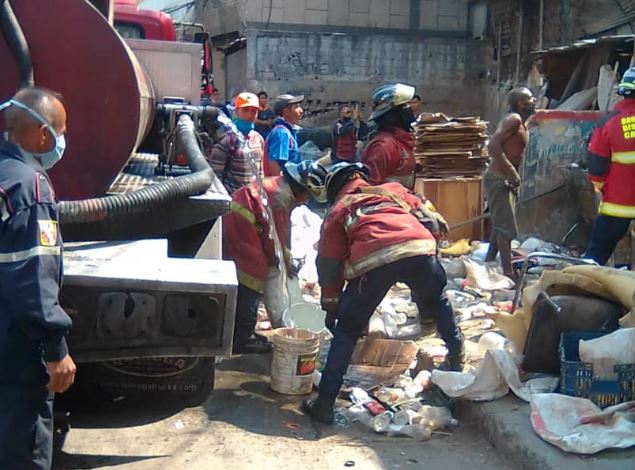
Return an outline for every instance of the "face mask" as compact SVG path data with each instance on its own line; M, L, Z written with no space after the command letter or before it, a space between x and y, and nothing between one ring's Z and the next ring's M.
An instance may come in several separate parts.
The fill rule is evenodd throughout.
M405 124L409 127L416 121L416 117L415 117L414 113L410 107L406 107L402 109L402 115L404 120L404 124Z
M52 149L46 152L40 153L31 152L24 149L18 145L21 153L25 158L33 158L40 163L42 167L46 170L51 168L62 159L66 146L65 135L58 135L45 118L38 113L22 103L14 100L10 100L0 105L0 112L10 106L15 106L27 112L39 122L45 125L50 133L55 138L55 143ZM8 140L8 133L5 131L5 140Z
M255 126L253 122L247 121L242 119L236 118L234 122L238 130L242 133L246 135L252 130L256 127Z

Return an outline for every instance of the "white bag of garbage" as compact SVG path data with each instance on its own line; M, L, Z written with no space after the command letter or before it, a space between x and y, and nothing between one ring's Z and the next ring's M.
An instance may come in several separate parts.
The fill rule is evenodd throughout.
M616 380L614 369L615 365L635 363L635 328L626 328L624 329L619 329L612 333L592 340L581 340L579 343L579 353L581 361L593 364L593 372L594 378L601 380Z
M506 395L510 389L522 400L529 402L532 394L539 393L552 392L557 388L559 381L558 377L547 376L529 380L521 383L514 356L504 349L493 349L486 351L483 361L478 369L473 373L448 372L436 370L432 371L432 382L441 388L444 393L451 397L458 397L475 401L487 401L497 399Z
M268 271L268 275L263 296L263 300L270 320L274 328L278 328L282 326L282 320L285 313L290 307L289 295L286 284L286 273L279 269L279 267L270 267Z
M635 445L635 424L627 419L635 407L635 401L607 408L603 411L589 400L560 394L548 393L533 395L531 399L531 421L533 429L542 439L567 452L583 454L593 454L609 448L627 448Z
M493 291L493 290L512 289L515 284L511 279L497 272L498 267L495 263L487 264L481 264L471 259L463 259L467 273L467 278L471 286L484 290Z

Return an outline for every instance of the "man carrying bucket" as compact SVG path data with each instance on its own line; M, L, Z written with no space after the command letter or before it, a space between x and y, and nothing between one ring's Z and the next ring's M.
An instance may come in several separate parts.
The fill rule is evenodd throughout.
M332 167L325 179L325 189L328 202L332 205L323 222L317 257L319 281L322 291L321 305L327 313L326 325L334 336L321 380L317 399L303 401L303 410L314 419L329 424L333 422L333 406L358 339L366 328L371 316L390 288L397 282L403 282L410 287L420 314L431 315L448 349L446 369L461 370L464 358L462 333L456 323L452 306L443 292L446 282L446 274L436 255L436 241L434 235L445 222L439 215L426 209L421 200L400 184L393 182L372 187L368 182L368 168L360 163L341 163ZM348 281L343 293L344 281Z
M322 193L325 170L309 161L305 161L298 164L288 162L283 169L283 175L265 178L262 183L268 202L264 201L256 181L244 186L233 193L230 213L223 217L223 245L224 259L233 260L236 264L239 282L237 300L233 346L233 354L266 353L271 352L271 346L265 338L254 335L258 308L264 292L269 267L277 264L273 240L265 213L267 203L270 207L278 235L285 251L285 260L289 265L291 258L288 249L290 241L290 219L292 210L307 201L311 194Z

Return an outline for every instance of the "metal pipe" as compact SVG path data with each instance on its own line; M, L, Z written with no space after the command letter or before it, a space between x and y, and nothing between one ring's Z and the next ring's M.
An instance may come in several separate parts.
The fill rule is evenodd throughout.
M538 46L538 50L541 51L543 50L544 40L544 0L540 0L539 9L539 21Z
M28 44L18 21L8 0L0 0L0 28L12 54L18 63L20 72L20 88L31 87L35 85L32 61Z
M75 201L61 201L58 205L59 220L62 225L69 224L79 224L95 222L108 223L115 220L120 223L124 218L131 218L138 214L146 212L172 201L204 193L210 188L222 194L227 193L206 160L198 144L196 136L194 123L189 115L183 114L178 118L177 129L177 138L185 156L192 173L165 181L161 183L148 186L136 191L98 198Z

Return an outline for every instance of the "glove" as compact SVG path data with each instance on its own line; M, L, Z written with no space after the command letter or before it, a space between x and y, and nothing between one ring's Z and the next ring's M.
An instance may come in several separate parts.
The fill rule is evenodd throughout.
M327 313L326 317L325 318L325 327L333 334L335 334L336 316L332 313Z
M449 232L450 228L448 223L447 222L441 214L437 212L435 215L436 215L438 228L439 228L439 233L443 236L447 236Z
M294 258L290 258L292 259L289 259L286 265L287 272L287 276L290 278L297 278L302 265L301 261Z

